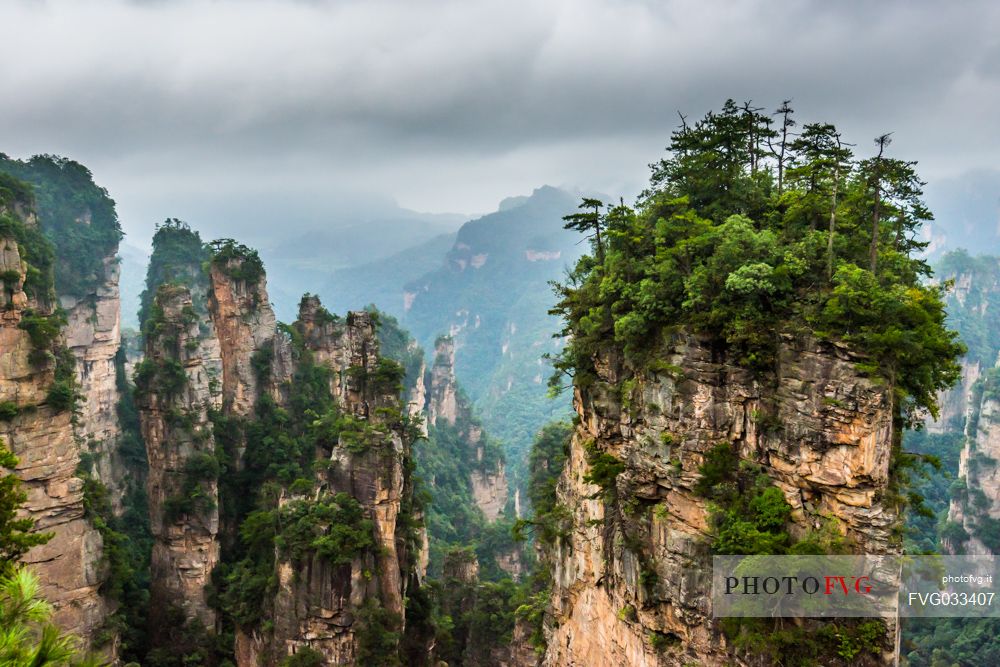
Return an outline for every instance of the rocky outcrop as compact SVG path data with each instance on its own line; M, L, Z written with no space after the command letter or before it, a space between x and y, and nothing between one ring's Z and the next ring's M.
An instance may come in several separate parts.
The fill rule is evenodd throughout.
M252 363L254 353L270 345L276 334L277 322L267 294L265 276L261 276L251 283L234 277L243 261L234 257L223 264L213 262L210 269L209 309L220 348L222 367L222 392L223 406L227 414L246 416L252 413L258 396L257 375Z
M49 393L55 381L56 362L47 346L41 349L22 325L29 315L33 318L50 318L55 310L51 298L51 278L47 286L38 282L45 277L34 268L34 291L25 292L25 282L29 269L28 257L13 236L0 235L0 274L3 285L0 293L0 401L11 414L0 423L0 437L21 460L16 471L23 481L27 497L22 511L35 520L37 530L52 533L52 538L47 544L33 548L22 560L36 571L42 584L42 594L55 608L55 623L85 638L91 638L103 624L108 608L98 589L106 576L101 566L102 538L85 517L83 497L83 481L76 476L81 452L80 440L75 437L71 410L64 405L53 404ZM37 221L28 200L0 206L0 215L9 215L20 224L35 228ZM63 349L63 333L53 341L56 350ZM88 401L97 399L85 394Z
M65 295L60 296L60 305L67 314L65 333L66 345L74 355L81 398L75 432L93 462L93 472L108 489L113 509L117 513L121 512L126 470L118 456L118 444L121 433L117 411L120 396L116 375L115 359L121 344L119 282L119 266L115 256L111 255L103 260L103 275L93 293L81 298Z
M154 541L151 563L150 619L154 634L170 630L167 620L174 609L183 610L183 618L207 628L214 628L215 612L209 605L205 588L220 556L217 468L213 431L208 412L222 408L222 363L220 345L210 321L196 311L190 287L164 284L157 290L151 320L146 322L145 358L136 373L137 399L149 463L148 488L151 527Z
M459 412L457 384L454 371L455 363L455 343L451 337L439 337L435 344L435 354L429 380L427 409L428 423L436 424L440 421L454 426L458 418Z
M793 507L794 532L801 534L833 517L859 553L892 553L900 549L891 532L897 518L881 497L888 483L894 426L887 388L859 376L854 358L844 347L783 339L775 375L757 379L695 338L681 335L659 354L659 371L636 371L611 354L599 360L597 382L576 390L575 406L580 418L557 493L559 502L573 515L569 539L557 542L549 556L553 565L552 613L545 664L553 666L586 665L597 655L609 666L718 665L739 664L712 619L710 605L709 510L705 500L694 492L705 453L720 442L733 444L741 459L759 464ZM605 452L625 463L615 482L615 496L623 501L602 501L599 487L584 481L589 469L587 450ZM653 635L675 646L664 651L651 645Z
M427 387L427 422L432 425L447 425L456 427L469 450L468 454L475 462L469 477L474 500L487 519L492 522L499 517L508 500L508 484L503 460L484 461L486 450L482 429L473 418L471 404L459 393L455 373L455 341L450 337L441 337L436 340L435 357Z
M374 381L379 359L375 323L368 312L352 312L342 321L327 314L316 298L303 298L296 325L315 361L333 371L331 389L342 408L371 427L370 442L363 450L334 446L326 472L319 475L321 493L346 493L359 502L373 522L376 547L347 566L335 566L315 555L305 563L280 562L278 566L278 591L275 601L274 655L281 657L307 646L322 653L329 664L352 664L358 648L356 616L367 600L377 601L402 629L406 586L413 556L398 521L403 505L413 490L404 464L409 455L409 445L399 423L393 421L392 414L401 414L399 400L389 388L382 388Z

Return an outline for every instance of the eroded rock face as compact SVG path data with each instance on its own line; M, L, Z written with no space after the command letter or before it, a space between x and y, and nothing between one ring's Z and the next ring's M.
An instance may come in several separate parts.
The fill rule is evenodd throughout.
M113 510L121 512L124 483L124 466L118 456L118 444L121 433L117 411L120 396L116 376L115 358L121 343L119 285L119 267L114 255L104 258L103 278L93 293L81 299L67 296L60 297L60 303L67 315L65 334L66 344L75 357L81 399L75 433L81 439L86 450L93 455L94 473L108 488Z
M368 312L351 312L343 321L331 318L314 298L302 299L297 326L313 358L333 371L333 389L342 409L371 424L381 434L364 452L352 452L342 446L333 447L327 472L318 474L321 493L346 493L358 501L374 524L375 548L347 565L336 566L316 556L304 562L278 562L278 591L274 601L274 628L271 663L275 664L306 646L323 654L328 664L353 664L358 650L356 616L367 600L375 600L396 619L397 631L403 628L404 598L410 576L416 573L415 555L399 523L400 513L413 491L405 463L410 454L405 434L388 416L402 409L398 398L370 381L378 365L378 343L373 319Z
M223 405L228 414L243 416L252 414L258 394L257 377L252 365L253 354L271 343L276 333L276 319L268 298L266 280L263 276L254 284L232 278L226 269L232 269L241 262L237 258L228 262L225 268L213 263L210 270L209 308L221 351L222 369L222 389Z
M508 493L508 485L503 462L498 462L495 472L486 473L474 469L471 474L471 482L473 497L476 503L488 521L495 521L500 515L507 501Z
M983 373L980 363L966 358L962 360L960 380L955 386L939 395L939 415L937 420L927 419L925 423L925 427L928 433L937 434L964 430L971 406L971 402L973 398L973 389L977 381L982 377Z
M33 359L34 348L28 332L18 327L28 308L38 315L52 315L54 304L28 296L23 289L27 268L14 238L0 236L0 273L4 274L0 315L0 402L16 405L19 413L8 421L0 421L0 437L20 460L17 471L28 497L22 511L36 520L36 530L53 533L49 543L34 548L22 560L38 574L42 587L42 594L55 608L54 622L88 641L102 627L109 606L98 591L106 575L101 566L102 539L84 515L83 481L76 476L81 450L80 441L75 438L70 410L56 410L47 402L47 394L54 381L54 361ZM12 215L31 227L38 224L28 203L0 212ZM83 385L86 406L99 401L95 386ZM81 424L93 423L100 420L88 421L90 414L81 414Z
M670 372L633 374L619 358L600 359L597 382L575 393L575 406L580 418L558 489L558 500L573 513L572 537L548 556L553 564L553 613L545 664L553 666L587 665L598 654L608 666L715 665L738 664L710 614L709 512L705 501L693 491L705 453L720 442L734 443L742 459L760 464L792 505L796 533L822 526L825 514L835 518L860 553L894 553L899 549L890 532L897 516L879 498L887 484L893 433L890 399L886 389L858 376L850 353L838 347L784 340L775 378L756 380L745 370L717 357L695 338L681 336L660 355ZM625 462L625 470L617 478L618 498L636 499L643 511L633 514L596 496L601 489L583 480L589 469L585 442ZM676 647L663 653L651 647L649 633L660 633L676 641Z
M184 618L213 629L216 613L209 605L205 588L219 559L218 483L205 467L214 458L215 443L208 411L222 409L222 363L220 346L210 322L196 312L189 287L163 285L157 293L154 309L162 312L147 333L144 367L137 375L137 400L149 463L148 488L151 530L154 538L151 566L150 623L154 633L165 624L171 609L182 609Z
M455 343L451 337L441 337L436 341L435 358L426 392L427 396L427 423L434 425L458 426L461 430L461 436L469 448L468 455L481 465L470 473L470 482L474 500L488 521L496 521L508 501L508 487L503 460L490 465L483 464L484 452L482 429L473 418L470 404L458 391L455 373Z
M959 542L950 531L941 536L948 552L972 555L985 555L997 552L997 538L990 529L990 520L1000 519L1000 422L1000 396L997 392L998 382L994 371L972 384L964 397L964 444L960 454L957 483L962 487L954 493L949 508L949 521L961 526L967 538Z

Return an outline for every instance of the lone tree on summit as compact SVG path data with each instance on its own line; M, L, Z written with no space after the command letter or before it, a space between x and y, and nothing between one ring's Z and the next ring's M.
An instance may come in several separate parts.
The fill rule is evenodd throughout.
M605 205L602 201L592 198L584 198L578 208L583 209L592 209L592 211L581 212L568 215L563 217L566 222L563 229L579 231L586 234L592 232L585 237L595 241L596 254L599 261L603 261L604 251L601 235L601 229L603 221L599 210Z

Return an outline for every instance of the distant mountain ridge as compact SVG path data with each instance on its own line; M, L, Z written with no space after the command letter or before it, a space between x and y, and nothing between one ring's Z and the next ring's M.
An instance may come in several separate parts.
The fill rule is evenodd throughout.
M437 269L448 251L454 245L457 234L453 232L440 235L386 257L359 265L336 270L325 283L324 296L338 311L363 308L371 303L401 319L404 313L404 286Z
M456 343L456 374L482 418L486 428L504 442L513 485L522 479L528 450L535 433L549 420L569 414L569 399L546 399L549 366L542 355L558 351L561 344L551 336L559 328L557 319L547 314L553 300L549 281L561 279L567 266L571 266L583 251L578 235L563 228L563 216L577 209L579 194L545 185L528 195L504 199L496 211L465 223L455 235L442 236L368 265L336 271L321 296L337 309L356 308L371 302L399 319L425 349L432 349L438 335L452 335Z

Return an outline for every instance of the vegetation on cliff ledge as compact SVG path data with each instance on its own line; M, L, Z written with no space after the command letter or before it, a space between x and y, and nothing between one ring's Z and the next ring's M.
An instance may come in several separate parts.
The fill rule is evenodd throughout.
M185 286L192 290L192 298L196 299L208 286L203 266L209 259L209 253L198 232L191 229L187 223L177 219L167 219L164 223L157 225L153 238L153 252L147 269L146 286L140 297L139 323L145 328L153 313L154 300L158 290L165 284L175 284ZM204 312L204 304L196 302L195 306L201 306L200 312Z
M958 378L957 359L965 349L945 323L943 286L929 284L930 268L917 254L927 245L918 239L922 223L933 218L921 199L923 186L913 163L888 156L889 135L877 138L875 155L858 160L832 124L808 123L795 135L790 113L777 131L770 118L749 105L741 107L731 101L692 125L685 121L673 134L667 157L652 166L651 184L634 207L585 199L580 212L567 217L567 226L588 233L594 253L582 258L563 284L555 286L560 300L552 312L566 318L563 334L573 336L556 364L555 385L566 372L582 385L593 379L595 354L610 347L619 347L636 366L644 365L678 327L705 336L737 362L761 372L773 368L781 333L806 334L822 340L843 341L865 356L861 369L890 383L901 415L913 419L921 409L937 414L936 393Z
M92 173L85 166L67 158L50 155L37 155L27 160L17 160L0 153L0 172L30 183L41 230L53 242L60 261L55 267L55 284L60 294L80 298L92 293L101 282L106 279L105 259L113 256L123 235L113 201L106 190L94 183Z

